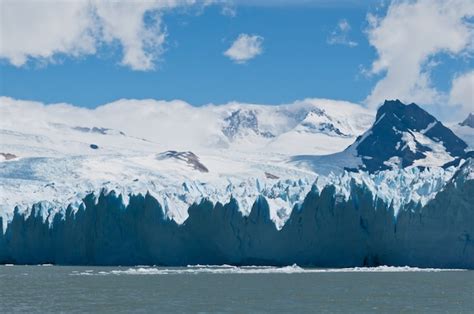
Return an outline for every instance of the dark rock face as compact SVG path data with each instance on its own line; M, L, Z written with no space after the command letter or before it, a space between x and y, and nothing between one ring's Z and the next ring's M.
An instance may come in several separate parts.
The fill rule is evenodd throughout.
M249 215L244 217L239 211L237 202L232 198L227 204L214 204L205 200L190 207L188 218L181 226L166 218L160 204L150 194L131 196L129 204L125 207L120 196L114 193L102 194L96 199L92 194L85 197L83 206L75 213L69 208L62 214L56 214L51 220L51 225L38 214L45 208L35 205L27 218L16 211L4 234L0 234L0 263L38 264L43 263L92 265L177 265L200 264L267 265L286 265L296 263L303 266L338 267L369 266L383 265L454 268L474 268L474 180L468 178L462 167L446 188L424 207L414 204L407 205L395 217L393 208L379 200L374 201L367 187L353 182L349 200L344 200L335 194L335 187L329 186L320 192L313 189L306 197L302 205L295 207L289 219L281 230L277 230L270 218L268 202L262 196L256 200Z
M300 124L303 129L308 132L321 133L331 136L346 137L350 137L353 135L343 133L339 128L335 126L335 123L339 123L339 121L334 121L332 117L331 117L322 109L315 108L308 112L306 116ZM313 116L320 117L328 122L319 122L315 123L312 121Z
M376 121L372 127L363 135L358 138L354 144L358 155L363 157L364 169L370 172L381 170L390 169L390 165L386 163L392 158L396 157L400 163L400 167L406 167L412 165L416 159L422 159L426 157L426 153L432 151L432 148L419 142L415 137L415 133L420 133L433 142L442 144L448 153L453 157L463 157L467 148L467 144L459 138L449 129L431 115L414 103L406 105L397 100L387 100L379 109L376 116Z
M73 127L73 131L74 130L86 133L95 133L99 134L106 135L109 130L110 130L109 128L97 127L88 128L90 127L84 127L76 126L78 127Z
M101 135L105 135L114 134L114 133L119 134L123 136L127 136L126 135L124 132L120 131L116 131L112 129L108 128L100 127L89 127L75 126L77 127L72 127L72 131L73 130L85 133L92 133Z
M158 154L158 159L162 160L165 159L175 159L180 160L185 162L192 167L192 168L201 172L205 172L205 173L209 172L208 168L203 164L200 162L199 157L192 152L190 151L180 152L172 150L171 150Z
M266 178L269 179L279 179L279 177L273 174L268 172L264 172Z
M473 128L474 128L474 114L472 113L471 112L468 116L463 122L459 123L459 125L463 126L467 126Z
M266 131L260 131L257 116L255 111L251 110L245 110L239 109L231 113L231 115L224 119L226 124L222 131L226 137L231 140L235 139L238 134L243 130L251 130L256 134L266 138L272 138L275 136L271 133Z
M16 158L19 156L14 155L16 154L6 153L0 153L0 156L3 156L5 160L11 160Z
M90 148L95 150L99 148L99 146L95 144L90 144L90 146L89 144Z

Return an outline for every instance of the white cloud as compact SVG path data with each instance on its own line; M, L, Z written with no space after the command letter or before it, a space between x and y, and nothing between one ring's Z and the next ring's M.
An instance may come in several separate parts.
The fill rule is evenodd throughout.
M373 74L382 74L383 78L379 80L365 101L370 106L375 107L381 104L384 99L394 99L398 98L408 102L415 102L428 105L441 103L446 97L432 86L430 79L430 71L436 64L432 63L432 57L441 53L446 53L452 56L466 55L473 51L474 29L467 18L474 16L474 2L462 0L423 0L413 1L403 0L395 1L390 4L385 17L378 17L369 14L367 18L370 25L368 31L369 42L376 49L378 56L368 73Z
M449 96L449 104L455 106L461 106L461 111L465 114L474 112L474 71L470 71L454 78L452 82L452 87Z
M358 43L349 39L348 35L351 29L350 25L346 19L341 19L338 24L337 26L331 33L327 40L328 44L335 45L335 44L346 45L350 47L354 47L358 45Z
M96 30L95 21L89 11L90 7L87 1L73 1L69 2L63 1L53 2L43 1L24 1L2 0L0 4L1 13L0 30L0 57L5 58L11 63L16 66L24 65L29 57L49 59L56 53L67 53L73 56L95 53L96 47L96 39L90 34Z
M0 58L6 59L15 66L24 66L30 58L52 63L58 54L76 57L84 55L94 54L100 45L117 42L121 45L123 52L122 65L127 66L134 70L154 70L156 60L162 55L166 36L166 30L162 23L162 14L167 10L181 6L195 5L199 0L142 0L132 1L82 0L69 1L65 0L46 0L42 1L28 0L0 0L1 17L0 26ZM145 13L152 23L145 23ZM199 3L208 4L208 1Z
M259 55L263 52L263 37L256 35L240 34L236 40L232 44L229 49L224 52L224 56L225 55L235 62L241 64L245 63L249 60Z

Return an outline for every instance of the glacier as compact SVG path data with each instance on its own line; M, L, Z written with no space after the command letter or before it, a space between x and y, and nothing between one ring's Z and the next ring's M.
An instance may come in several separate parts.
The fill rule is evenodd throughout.
M49 105L0 97L0 136L0 264L175 265L214 264L249 265L291 265L329 267L357 267L382 265L447 268L474 268L473 227L473 152L468 150L461 134L470 133L453 128L454 134L440 122L412 103L406 107L398 101L387 102L383 113L376 114L355 104L317 99L308 99L287 105L270 106L232 103L218 106L210 105L197 108L180 101L122 100L93 109L84 109L65 104Z
M28 213L16 210L0 238L0 263L35 264L125 265L187 265L191 264L270 265L291 265L327 267L347 267L387 265L444 268L474 268L474 207L474 163L469 159L453 175L446 185L431 199L424 204L414 200L402 203L396 214L395 203L389 203L373 194L371 185L348 174L345 185L326 184L321 190L314 184L301 203L295 205L288 218L279 230L271 218L269 204L265 196L257 196L248 215L243 214L236 199L232 197L225 203L211 201L205 198L189 207L187 220L180 224L166 216L165 210L158 200L149 193L130 195L126 206L122 196L114 191L103 191L99 194L88 193L76 211L71 205L63 211L48 211L48 207L42 204L35 204ZM341 186L349 187L342 194Z

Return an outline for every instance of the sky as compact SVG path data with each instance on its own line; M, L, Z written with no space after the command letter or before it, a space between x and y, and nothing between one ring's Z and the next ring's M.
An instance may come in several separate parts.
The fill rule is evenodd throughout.
M458 0L365 0L272 0L138 0L134 2L95 0L0 0L0 95L19 99L39 101L45 103L68 103L78 106L93 108L122 98L167 100L180 99L196 106L212 103L221 104L233 101L250 103L281 104L307 98L323 98L350 101L374 109L386 99L400 99L407 103L416 102L443 120L459 119L474 110L474 1Z

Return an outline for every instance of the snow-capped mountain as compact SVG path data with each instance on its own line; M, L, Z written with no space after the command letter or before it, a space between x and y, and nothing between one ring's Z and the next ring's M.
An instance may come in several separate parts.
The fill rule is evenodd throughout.
M359 134L368 128L373 120L373 113L359 106L345 102L337 102L326 100L319 100L308 99L288 105L269 106L255 105L245 105L232 103L227 105L214 107L211 109L218 115L221 126L222 137L220 143L226 143L223 147L249 152L261 151L287 155L302 153L324 154L337 151L348 145ZM332 141L332 145L326 145L328 141Z
M330 136L345 137L351 137L354 135L350 125L346 125L345 123L333 118L327 114L324 109L315 109L310 111L309 111L305 118L298 125L295 129L298 132L316 133L320 133L325 134Z
M275 106L233 103L218 106L212 105L194 107L182 101L121 100L93 109L86 109L64 104L43 105L39 103L15 100L5 97L0 97L0 129L3 149L20 157L35 156L81 155L87 153L155 151L160 152L169 150L201 152L225 149L253 153L259 152L289 155L306 153L317 154L332 153L343 149L372 124L374 117L373 112L348 102L313 99L308 99L291 104ZM91 144L96 144L102 149L97 152L92 152L86 149ZM320 113L319 122L312 119L315 113ZM332 145L325 145L330 140Z
M395 99L395 101L387 101L379 108L374 125L353 144L357 153L362 159L363 164L362 168L372 172L392 168L396 166L406 167L411 165L426 166L441 166L457 158L464 156L467 145L450 130L439 121L414 103L406 105Z
M341 152L324 156L301 155L292 157L292 162L321 173L361 170L371 172L415 166L424 167L441 167L466 157L467 144L439 121L414 103L406 105L397 100L388 100L377 110L376 119L371 128L358 137L354 143Z
M242 138L248 136L250 132L251 134L261 136L265 138L271 138L276 137L272 133L268 131L264 131L260 130L256 113L254 110L237 109L236 111L231 112L229 116L224 119L225 125L222 130L222 131L227 138L232 141L238 137Z

